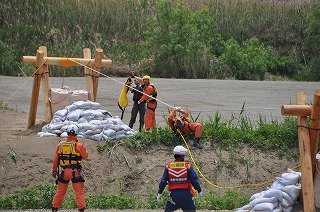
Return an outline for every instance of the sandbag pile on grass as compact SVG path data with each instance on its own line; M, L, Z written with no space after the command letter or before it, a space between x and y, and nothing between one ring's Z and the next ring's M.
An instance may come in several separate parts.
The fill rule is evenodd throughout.
M68 136L66 131L68 126L72 124L75 124L79 126L79 131L78 138L86 138L99 141L104 140L118 139L120 138L134 136L137 132L133 130L128 126L122 122L122 120L118 117L114 117L107 111L102 109L100 104L96 102L86 101L77 101L61 110L58 110L54 115L52 120L50 124L45 125L42 129L43 130L36 135L42 137L47 137L52 136L64 138Z
M300 182L301 178L301 173L289 169L288 172L283 174L274 181L270 188L266 190L256 194L252 195L250 199L250 203L240 208L236 209L236 212L263 212L289 212L292 210L293 206L298 199L300 194L301 186Z

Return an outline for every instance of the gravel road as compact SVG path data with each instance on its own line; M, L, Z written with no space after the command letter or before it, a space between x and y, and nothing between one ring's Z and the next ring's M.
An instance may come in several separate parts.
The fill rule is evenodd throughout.
M280 81L250 81L228 80L185 79L164 79L156 78L151 80L155 85L158 91L158 107L156 111L156 117L158 126L165 126L166 122L164 117L168 115L168 109L177 106L189 110L195 118L200 112L200 117L202 121L207 121L209 117L214 117L216 112L220 112L223 118L228 119L233 115L238 115L244 105L246 115L252 120L258 120L260 115L266 116L267 121L273 119L280 120L284 117L281 114L281 105L294 104L296 100L296 94L301 91L307 93L308 102L312 103L314 91L320 88L319 82L302 82ZM33 78L0 76L0 100L11 108L29 113ZM121 112L117 104L121 90L126 78L112 78L100 77L99 82L97 102L101 104L103 108L109 111L115 116L120 116ZM52 78L49 78L49 87L54 88L60 88L66 85L72 89L85 89L85 82L84 78ZM39 103L37 111L37 119L43 119L44 115L42 90L39 97ZM132 95L128 93L129 103L126 109L123 121L128 124L130 118L130 114L132 103L131 99Z

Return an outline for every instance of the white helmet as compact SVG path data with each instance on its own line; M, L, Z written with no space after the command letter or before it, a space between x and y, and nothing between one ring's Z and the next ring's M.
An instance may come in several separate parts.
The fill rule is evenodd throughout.
M180 145L176 146L173 150L173 154L176 155L183 155L183 156L187 155L188 151L187 149Z
M79 127L77 125L73 124L72 124L68 126L67 130L67 134L70 135L78 135Z

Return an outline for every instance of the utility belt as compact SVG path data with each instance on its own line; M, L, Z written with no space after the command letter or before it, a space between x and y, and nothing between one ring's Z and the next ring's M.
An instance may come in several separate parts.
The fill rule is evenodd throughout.
M152 101L148 101L150 102L154 102L153 101L156 103L156 104L155 108L152 108L148 106L148 103L147 105L147 109L149 109L153 111L154 112L155 111L157 107L157 101L153 99L154 100Z
M59 173L57 181L58 181L64 184L68 184L69 182L69 180L65 180L63 177L66 170L67 169L72 169L72 180L71 178L72 183L85 182L85 181L81 172L82 170L82 166L78 164L73 164L71 165L65 166L61 166L61 173ZM75 172L78 171L79 175L78 177L75 177Z

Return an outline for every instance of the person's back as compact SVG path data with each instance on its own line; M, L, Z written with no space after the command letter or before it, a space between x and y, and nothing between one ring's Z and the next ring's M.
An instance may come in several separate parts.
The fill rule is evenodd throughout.
M66 140L61 142L57 145L54 157L52 169L52 175L54 178L58 176L57 182L58 186L57 191L52 202L52 212L57 211L61 206L69 184L71 179L73 186L76 196L76 203L79 211L84 211L86 208L84 193L84 179L82 175L82 161L88 159L88 152L82 143L78 142L77 136L79 128L75 125L70 125L67 129L68 136ZM61 168L59 173L59 167Z

